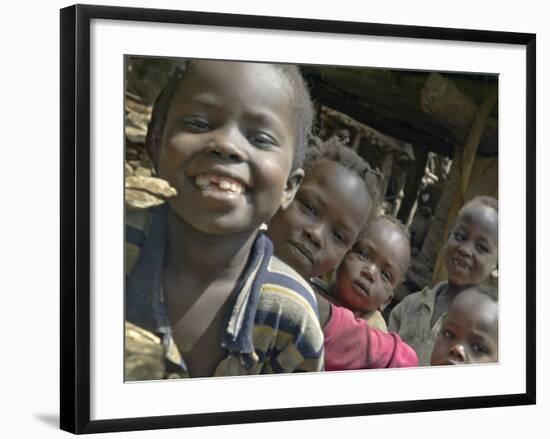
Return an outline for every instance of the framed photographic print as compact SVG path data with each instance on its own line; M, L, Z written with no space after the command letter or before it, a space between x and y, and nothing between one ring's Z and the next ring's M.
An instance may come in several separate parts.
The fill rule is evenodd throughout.
M61 10L61 429L76 433L86 433L535 404L535 38L533 34L197 12L76 5ZM374 264L374 254L391 241L385 234L368 230L384 218L407 245L392 260ZM353 299L346 298L339 279L348 256L362 266L376 267L359 281L350 281ZM292 211L310 221L300 229L305 241L293 240L287 252L279 232L290 224L279 217ZM427 329L404 325L413 293L424 290ZM359 341L341 336L331 351L328 326L338 315L349 317ZM455 320L461 311L469 328L467 347L449 347L462 326ZM484 305L467 305L452 298L476 286ZM385 296L373 305L364 305L378 281ZM364 360L336 367L346 355ZM324 248L334 249L333 256L318 256ZM360 176L360 188L351 184Z

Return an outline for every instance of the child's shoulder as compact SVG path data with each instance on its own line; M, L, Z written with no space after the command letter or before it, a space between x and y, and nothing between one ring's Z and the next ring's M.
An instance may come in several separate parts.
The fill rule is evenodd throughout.
M293 296L301 299L296 299L305 306L307 302L314 312L317 313L317 305L315 295L312 288L308 282L304 279L291 267L275 256L272 256L267 267L266 275L261 290L273 294L279 293L284 296Z
M403 308L404 307L409 307L414 306L418 304L430 303L435 300L435 296L437 292L446 282L442 282L432 287L427 286L420 290L416 292L409 294L397 305Z
M259 309L272 313L276 313L285 318L294 321L310 321L312 325L318 325L319 315L317 301L315 294L309 283L305 280L293 269L275 256L272 256L262 279L262 284L260 288Z
M262 280L256 311L256 325L261 325L263 329L263 336L280 337L283 333L282 340L300 340L300 347L295 349L302 351L304 358L319 353L323 345L323 335L319 320L319 314L316 297L311 287L299 274L286 264L274 256L272 256Z

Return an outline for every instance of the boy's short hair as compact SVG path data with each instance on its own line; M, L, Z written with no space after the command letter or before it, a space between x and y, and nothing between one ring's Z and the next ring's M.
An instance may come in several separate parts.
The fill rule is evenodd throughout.
M364 226L357 239L356 242L360 241L367 233L368 227L378 221L383 220L387 221L396 227L400 231L402 235L406 240L409 246L409 262L402 275L400 282L403 281L404 276L410 265L410 256L411 258L410 249L410 233L402 222L394 216L386 214L382 212L377 212L370 222L369 222Z
M493 302L498 303L498 289L494 287L484 284L479 284L466 289L469 290L474 290L481 294L490 298Z
M372 222L375 222L381 220L385 220L393 224L403 235L409 243L410 245L410 233L404 224L397 218L391 215L386 214L382 213L378 213L373 219Z
M474 205L481 205L486 206L495 210L498 215L498 200L493 197L485 195L481 195L473 198L469 201L465 203L458 213L458 217L459 216L466 211L466 210Z
M291 90L294 94L294 99L291 101L293 109L293 120L296 124L295 129L296 141L292 169L292 171L302 166L307 145L307 140L310 134L313 122L313 117L314 111L309 91L299 69L296 65L288 64L270 64L284 76L289 82ZM190 59L177 60L169 76L168 84L158 95L153 106L152 115L147 135L155 125L159 125L157 128L161 134L164 129L164 125L172 98L181 82L193 68L194 60Z
M303 167L306 175L318 163L324 161L331 161L339 164L359 177L365 184L367 191L372 199L373 205L367 223L370 223L372 216L376 214L377 208L379 201L382 178L382 174L372 169L368 163L360 156L355 151L341 143L337 138L333 137L325 141L312 136L307 150Z

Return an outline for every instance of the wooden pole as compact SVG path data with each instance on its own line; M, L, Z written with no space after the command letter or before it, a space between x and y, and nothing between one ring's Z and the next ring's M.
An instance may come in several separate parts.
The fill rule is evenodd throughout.
M474 162L478 145L488 117L497 99L497 92L495 90L488 94L480 106L478 110L462 152L455 160L458 158L459 162L460 176L460 186L454 195L453 200L446 224L444 238L446 239L450 231L460 209L464 205L466 191L470 177L472 166ZM446 271L443 262L443 258L445 246L441 246L432 276L432 286L446 278Z

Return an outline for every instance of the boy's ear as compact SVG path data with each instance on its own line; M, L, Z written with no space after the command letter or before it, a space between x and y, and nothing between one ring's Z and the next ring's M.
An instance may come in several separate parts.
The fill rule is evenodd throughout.
M145 142L146 149L150 159L153 163L156 171L158 170L158 166L160 154L162 138L162 133L158 124L151 121L148 126Z
M303 168L299 168L293 171L292 171L287 181L283 195L280 208L284 210L288 208L294 199L299 187L303 180L305 174Z

